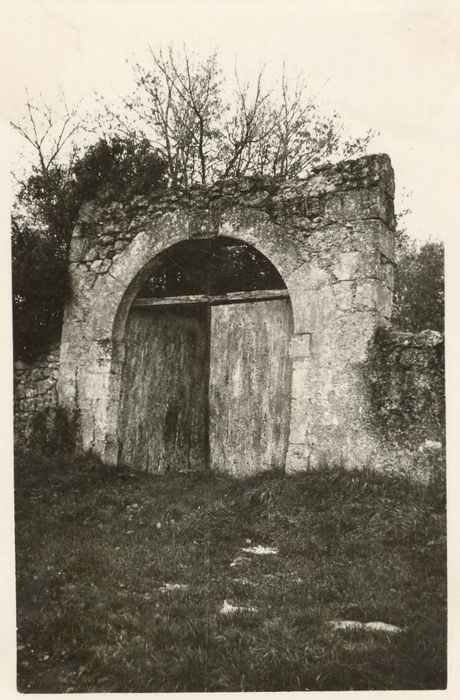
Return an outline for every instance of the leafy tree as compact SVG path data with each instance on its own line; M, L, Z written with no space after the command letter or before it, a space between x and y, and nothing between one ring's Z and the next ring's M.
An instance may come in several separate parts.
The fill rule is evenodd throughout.
M404 235L398 240L397 264L395 274L395 281L393 315L393 324L398 328L405 331L416 332L428 329L444 332L444 247L441 241L432 241L419 245Z
M14 353L17 358L28 359L32 358L47 348L60 337L63 307L69 296L69 282L66 246L54 238L42 235L36 230L32 230L23 221L20 225L13 217L12 226L12 279L13 295Z
M114 136L107 139L102 137L84 153L75 163L72 170L73 179L72 186L72 196L79 205L96 197L110 199L128 199L134 195L146 195L165 186L165 165L149 141L145 138L138 141L131 140L127 137Z
M162 185L164 178L164 165L156 152L147 141L132 141L118 137L100 140L79 156L74 146L65 159L59 158L67 140L58 136L71 123L65 119L56 139L50 139L50 151L46 148L48 136L57 125L50 110L36 112L28 102L30 138L25 125L14 126L34 148L37 155L31 174L21 182L12 217L12 251L14 350L16 357L31 358L45 349L60 336L64 304L70 297L68 266L68 254L71 235L80 207L84 202L99 196L122 198L147 192Z

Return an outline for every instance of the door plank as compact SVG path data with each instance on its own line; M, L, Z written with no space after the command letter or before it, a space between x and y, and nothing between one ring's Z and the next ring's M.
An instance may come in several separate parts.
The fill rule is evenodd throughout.
M176 307L172 309L131 309L128 320L125 339L126 345L119 416L119 463L136 470L154 472L204 469L206 462L207 436L207 370L209 350L206 309L201 307L185 308Z
M289 434L291 366L289 356L289 345L291 318L290 301L283 299L236 305L213 306L211 310L211 340L209 405L210 419L209 431L210 451L210 465L212 469L241 475L284 466Z

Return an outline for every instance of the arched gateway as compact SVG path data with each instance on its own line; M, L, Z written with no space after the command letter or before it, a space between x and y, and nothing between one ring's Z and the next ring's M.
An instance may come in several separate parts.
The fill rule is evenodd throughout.
M362 371L368 344L378 327L389 317L392 297L394 226L392 169L387 156L372 156L321 168L307 179L281 184L265 178L218 182L211 187L134 199L130 204L94 202L83 209L71 243L72 300L66 310L61 349L58 392L60 406L77 416L82 447L96 452L105 462L154 471L213 468L241 475L275 467L300 470L325 458L357 465L368 461L375 446L367 427L367 400L362 388Z
M272 264L255 249L234 239L219 238L181 242L164 251L154 260L149 280L144 284L130 308L124 336L125 351L118 417L118 462L133 468L160 471L210 468L237 474L247 474L257 470L284 467L289 433L291 366L289 347L292 321L289 296L284 282Z

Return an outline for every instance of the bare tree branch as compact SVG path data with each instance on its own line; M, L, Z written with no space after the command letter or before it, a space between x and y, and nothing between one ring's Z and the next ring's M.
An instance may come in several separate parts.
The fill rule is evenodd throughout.
M117 119L112 118L117 128L145 134L158 149L167 164L168 175L172 185L187 185L198 181L202 183L221 177L268 174L281 178L305 175L311 166L329 158L359 154L365 150L371 134L355 139L344 137L342 124L338 115L327 116L320 111L318 97L312 94L298 76L291 86L283 65L279 91L275 94L264 86L264 66L252 84L242 83L235 66L233 99L230 106L224 103L222 84L215 54L198 61L184 49L180 56L171 49L157 51L149 46L150 66L135 64L136 90L125 102L125 109L136 125L135 131L124 115L119 114Z

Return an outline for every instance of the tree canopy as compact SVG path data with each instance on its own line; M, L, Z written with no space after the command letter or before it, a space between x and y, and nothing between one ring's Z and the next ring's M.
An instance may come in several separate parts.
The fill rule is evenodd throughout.
M399 247L395 272L395 283L392 321L395 326L403 331L416 332L428 329L444 333L444 247L441 241L429 241L420 245L406 238Z
M22 182L12 215L12 260L14 349L16 357L29 358L37 355L60 337L64 305L70 297L70 283L68 271L68 255L71 236L80 207L86 201L99 197L122 199L138 194L145 194L164 185L165 166L157 153L145 139L137 142L115 136L109 140L101 139L91 146L81 155L64 164L53 163L45 169L35 165L29 177Z
M135 87L131 94L124 98L118 108L105 104L99 124L129 137L145 137L156 147L166 165L167 176L171 185L186 187L194 183L206 184L219 178L238 177L246 175L265 175L281 178L305 175L311 167L332 158L346 158L364 153L372 136L371 130L356 138L349 137L338 113L326 114L300 77L291 85L283 71L278 89L275 93L264 85L264 70L260 71L254 83L242 82L236 69L232 81L227 80L214 53L203 60L187 54L177 54L172 49L155 51L150 47L148 64L134 64Z

